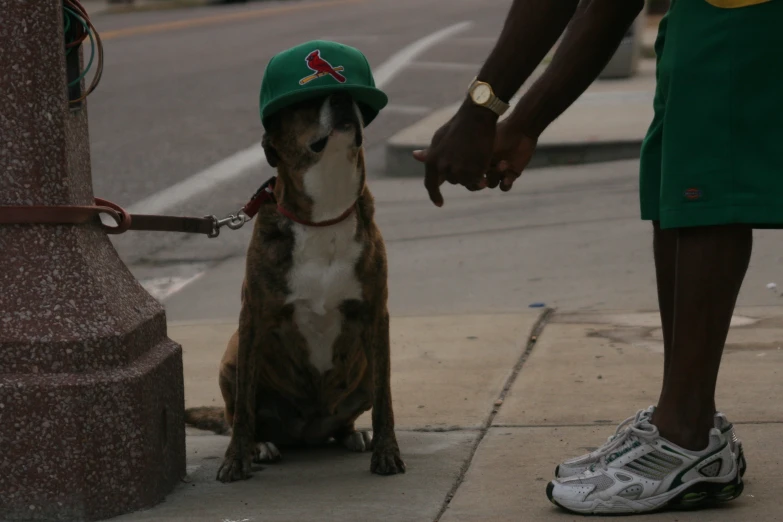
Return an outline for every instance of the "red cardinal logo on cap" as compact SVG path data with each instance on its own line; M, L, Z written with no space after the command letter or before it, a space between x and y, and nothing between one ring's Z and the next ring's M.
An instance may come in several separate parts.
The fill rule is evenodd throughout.
M329 75L340 83L346 83L346 78L338 72L344 70L343 66L334 67L320 56L320 50L313 50L305 59L307 65L314 73L301 79L298 84L303 85L311 81L324 76Z

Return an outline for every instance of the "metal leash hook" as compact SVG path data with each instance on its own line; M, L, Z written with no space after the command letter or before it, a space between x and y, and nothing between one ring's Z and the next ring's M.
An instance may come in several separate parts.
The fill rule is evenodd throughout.
M222 219L218 219L215 215L206 216L207 219L211 219L213 224L213 231L207 236L210 238L218 237L221 228L225 226L232 230L239 230L245 223L249 222L252 218L246 215L241 208L236 214L231 214Z

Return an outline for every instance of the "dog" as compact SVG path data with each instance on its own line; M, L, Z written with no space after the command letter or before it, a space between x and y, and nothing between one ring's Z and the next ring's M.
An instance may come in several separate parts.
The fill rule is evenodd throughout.
M272 117L261 142L268 162L278 173L273 192L278 206L267 205L259 211L248 250L238 329L230 339L220 366L219 383L225 406L223 413L214 408L194 408L185 412L188 424L222 433L230 431L232 437L216 478L224 483L251 477L251 464L278 460L282 446L321 444L333 439L352 452L372 451L370 471L383 476L406 472L396 438L390 383L390 349L386 253L383 238L374 221L374 200L366 183L363 116L355 100L349 93L339 92L293 104ZM372 433L356 431L355 419L372 408Z

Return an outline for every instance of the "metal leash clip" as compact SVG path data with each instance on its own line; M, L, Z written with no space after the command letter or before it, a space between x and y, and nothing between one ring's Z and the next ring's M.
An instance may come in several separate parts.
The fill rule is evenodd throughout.
M214 238L218 236L222 227L226 226L232 230L239 230L245 223L249 222L252 218L246 215L243 210L239 210L236 214L231 214L222 219L218 219L215 215L207 216L207 218L212 220L213 226L212 232L207 236L210 238Z

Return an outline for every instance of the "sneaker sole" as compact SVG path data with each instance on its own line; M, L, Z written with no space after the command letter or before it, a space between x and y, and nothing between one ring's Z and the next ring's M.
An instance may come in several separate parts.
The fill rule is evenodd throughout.
M616 497L612 497L624 505L618 506L607 505L603 502L589 508L569 507L555 500L553 496L554 485L550 482L547 486L546 491L547 497L553 504L570 513L586 516L629 515L644 513L653 513L662 511L693 510L734 500L740 496L744 489L744 483L739 473L730 483L722 483L701 481L687 487L659 505L634 507L630 504L639 504L635 501ZM655 502L655 497L645 499L645 502Z

